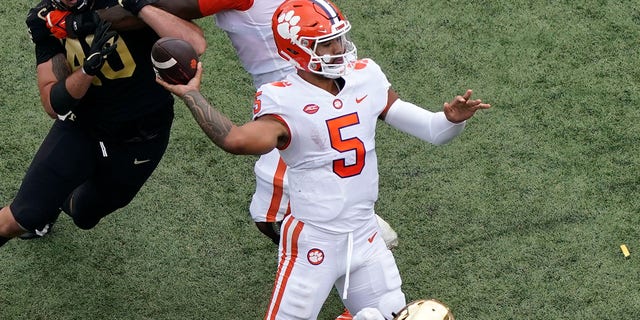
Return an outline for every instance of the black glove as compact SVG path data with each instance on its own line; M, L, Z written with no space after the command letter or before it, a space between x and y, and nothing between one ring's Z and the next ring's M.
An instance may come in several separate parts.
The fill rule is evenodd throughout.
M109 40L117 36L116 31L108 31L111 24L103 20L100 20L94 32L94 38L91 45L89 54L85 59L82 68L84 73L88 75L95 76L102 67L107 57L111 54L115 52L116 46L115 39L113 44L108 43Z
M65 20L66 26L66 30L68 37L76 39L84 37L89 34L93 33L96 29L100 21L98 14L94 11L88 11L82 13L72 14L68 15Z
M130 12L134 15L137 16L140 11L144 6L156 3L159 0L118 0L118 2L122 7Z

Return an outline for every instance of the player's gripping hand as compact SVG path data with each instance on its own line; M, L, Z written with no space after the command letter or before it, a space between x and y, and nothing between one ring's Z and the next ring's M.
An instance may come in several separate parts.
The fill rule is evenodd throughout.
M175 84L177 85L170 84L165 81L158 75L156 78L156 82L172 93L179 97L184 99L187 94L191 92L195 92L199 93L203 74L203 69L202 62L198 62L196 74L187 84Z
M116 31L108 31L111 24L103 20L100 20L94 32L94 38L88 55L85 59L82 68L83 72L88 75L95 76L102 67L109 55L115 52L116 46L115 40L113 43L109 43L109 40L117 36Z
M134 15L137 16L140 11L144 6L156 3L159 0L118 0L118 3L125 9L130 12Z
M66 17L66 29L67 35L71 38L82 38L88 35L93 33L96 29L100 21L98 14L94 11L87 11L80 13L72 13Z
M53 10L46 15L46 26L55 37L59 39L63 39L67 37L68 34L67 29L66 20L69 15L72 12L60 10Z

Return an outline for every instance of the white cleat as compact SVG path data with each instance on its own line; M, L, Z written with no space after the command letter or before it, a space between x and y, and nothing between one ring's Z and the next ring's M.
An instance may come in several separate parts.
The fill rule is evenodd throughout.
M377 221L381 231L381 235L388 249L391 250L398 246L398 235L388 223L376 214Z

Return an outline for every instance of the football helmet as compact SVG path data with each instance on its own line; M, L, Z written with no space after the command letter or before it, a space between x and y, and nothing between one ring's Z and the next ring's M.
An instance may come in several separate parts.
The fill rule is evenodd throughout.
M395 320L454 320L454 317L448 307L441 302L434 299L430 299L428 300L417 300L408 304L398 312L394 319Z
M327 0L287 0L276 9L272 19L272 29L279 55L286 60L292 63L296 68L334 79L345 75L353 69L354 62L357 58L357 51L355 46L349 39L347 34L352 27L337 7L331 2ZM333 50L342 52L320 53L318 48L330 45ZM338 46L339 50L334 50L334 40Z
M89 10L93 7L94 0L78 0L75 4L71 5L66 4L64 0L51 0L53 7L59 10L68 11L75 13L83 12Z

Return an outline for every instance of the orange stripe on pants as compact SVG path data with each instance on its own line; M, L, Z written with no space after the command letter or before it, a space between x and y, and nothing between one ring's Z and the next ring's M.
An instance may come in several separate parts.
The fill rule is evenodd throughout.
M275 281L274 284L272 296L267 313L265 317L266 320L272 320L276 319L285 290L288 281L298 255L298 241L305 223L292 219L288 219L285 224L282 231L284 236L281 239L282 252ZM294 223L292 234L289 237L290 229ZM290 246L289 244L289 240L291 240ZM288 258L287 253L290 253Z

